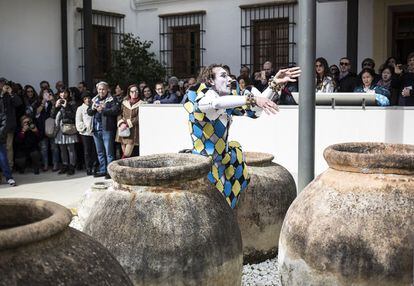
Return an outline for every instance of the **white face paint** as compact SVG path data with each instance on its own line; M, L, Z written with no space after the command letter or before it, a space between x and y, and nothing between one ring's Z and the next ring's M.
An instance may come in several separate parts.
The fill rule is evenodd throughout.
M216 67L212 69L215 76L214 80L212 82L213 87L216 92L221 96L222 95L229 95L230 93L230 85L232 80L229 76L226 70L221 67Z

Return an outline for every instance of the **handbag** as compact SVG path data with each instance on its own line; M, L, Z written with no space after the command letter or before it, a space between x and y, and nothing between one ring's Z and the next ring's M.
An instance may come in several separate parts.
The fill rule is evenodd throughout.
M56 120L50 117L45 120L45 135L50 138L52 138L56 137L57 131L58 131L56 127L55 121Z
M63 123L62 126L61 130L63 134L68 135L73 135L77 133L77 130L75 124L69 123Z
M131 133L130 134L130 130L131 129L127 128L123 130L122 131L119 127L118 129L118 133L119 137L129 137Z

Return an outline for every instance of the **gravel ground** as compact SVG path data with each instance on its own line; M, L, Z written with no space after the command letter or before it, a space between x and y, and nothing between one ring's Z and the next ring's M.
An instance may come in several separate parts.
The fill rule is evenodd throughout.
M242 286L280 286L278 263L277 262L277 257L258 264L248 264L243 266ZM70 225L72 227L81 231L82 231L82 227L79 220L78 216L74 216Z
M277 256L275 258L267 260L261 263L257 264L248 264L243 266L242 286L280 286L279 271L277 260Z

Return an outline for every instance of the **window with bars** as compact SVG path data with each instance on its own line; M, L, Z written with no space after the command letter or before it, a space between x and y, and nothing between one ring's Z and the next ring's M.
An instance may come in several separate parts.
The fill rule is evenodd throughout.
M241 12L241 65L245 65L249 67L252 72L261 70L264 62L271 61L275 69L291 65L295 65L295 50L296 46L295 39L295 29L296 21L295 17L296 1L282 2L240 6Z
M204 21L205 11L194 11L196 12L191 12L176 14L171 14L159 15L160 21L160 61L165 67L168 76L174 75L180 78L187 78L196 76L199 70L203 65L203 58L205 50L203 45L204 29Z
M93 55L92 62L93 80L99 80L104 79L105 72L108 72L111 67L112 61L112 51L120 49L120 38L124 33L124 19L126 15L102 11L94 10L92 12L92 23L93 27L92 34L92 45ZM80 14L81 20L81 27L78 32L81 32L81 45L79 49L81 53L81 63L79 67L82 71L82 77L84 80L84 54L83 19L82 8L78 8L77 10Z

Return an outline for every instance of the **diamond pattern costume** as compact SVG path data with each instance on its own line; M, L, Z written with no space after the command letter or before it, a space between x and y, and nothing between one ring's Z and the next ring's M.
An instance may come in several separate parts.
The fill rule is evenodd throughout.
M228 142L228 133L232 120L233 115L241 116L245 115L255 119L260 115L261 109L257 107L249 108L246 106L236 108L220 109L214 108L208 105L220 96L214 91L203 83L190 88L187 94L189 101L183 105L189 114L189 127L193 143L193 153L211 157L213 160L212 168L207 177L223 195L229 205L233 208L236 206L237 200L241 192L245 190L249 182L249 176L240 144L234 141ZM245 101L244 96L250 93L262 95L256 88L249 88L244 91L242 101ZM235 91L233 96L240 96Z

